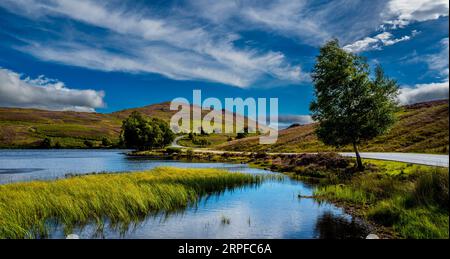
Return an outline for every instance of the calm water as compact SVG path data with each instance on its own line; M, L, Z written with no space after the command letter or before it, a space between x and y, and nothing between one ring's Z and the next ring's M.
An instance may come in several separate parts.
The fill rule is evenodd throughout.
M268 181L256 187L246 187L229 191L204 199L196 206L175 214L150 216L136 226L124 233L107 227L105 232L101 235L95 234L95 226L90 226L73 231L82 237L87 238L97 237L102 238L361 238L367 236L368 230L363 223L353 219L342 210L329 203L319 203L313 199L299 199L297 194L311 195L313 190L311 186L295 180L291 180L286 177L284 181ZM148 169L159 166L225 168L232 171L261 174L274 173L269 171L251 168L246 165L219 163L189 163L130 158L126 157L122 150L0 150L0 183L4 183L37 179L63 178L66 174L75 173L80 174L84 173L108 171L115 172ZM51 234L51 238L64 238L63 232L58 227ZM229 220L229 225L222 222L223 217Z

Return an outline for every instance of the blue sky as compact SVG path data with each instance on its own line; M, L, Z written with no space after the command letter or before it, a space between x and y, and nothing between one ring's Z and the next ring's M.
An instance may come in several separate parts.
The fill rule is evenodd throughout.
M448 98L448 19L449 5L447 0L401 0L359 1L355 0L315 1L276 0L272 1L220 1L198 0L176 1L155 1L1 0L0 8L0 106L41 108L45 109L108 112L166 101L179 97L192 99L192 89L201 89L204 97L215 97L222 99L228 97L279 97L279 113L291 122L304 122L312 96L313 89L309 76L320 46L332 38L338 38L345 50L367 56L370 65L382 64L388 76L395 78L402 88L399 100L404 104L437 99Z

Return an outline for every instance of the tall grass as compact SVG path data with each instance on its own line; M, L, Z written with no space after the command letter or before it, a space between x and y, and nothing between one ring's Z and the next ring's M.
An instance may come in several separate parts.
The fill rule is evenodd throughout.
M344 184L323 186L316 189L314 194L320 198L346 203L362 207L367 218L381 225L392 228L400 237L407 238L449 238L449 173L447 168L415 167L415 171L408 169L408 165L400 173L393 173L388 170L379 172L367 172L354 177ZM382 170L393 167L386 164Z
M112 174L99 174L75 177L51 181L38 181L0 185L0 238L28 238L47 237L49 233L50 222L63 225L66 232L70 232L72 228L90 223L96 223L99 228L103 226L105 218L114 226L125 228L131 223L137 222L152 213L175 211L194 204L204 195L250 184L255 184L261 181L261 177L248 174L234 173L216 169L156 168L152 170L134 173Z

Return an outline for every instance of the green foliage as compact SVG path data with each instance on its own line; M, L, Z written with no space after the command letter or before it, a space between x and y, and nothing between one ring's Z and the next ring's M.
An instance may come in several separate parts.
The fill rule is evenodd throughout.
M112 143L110 139L106 137L103 137L102 140L102 146L104 147L108 147L112 145Z
M390 228L401 237L406 238L449 238L449 178L448 169L405 164L405 163L377 161L377 170L370 172L363 172L340 184L323 186L316 189L314 193L319 199L323 199L340 202L358 208L362 208L363 214L369 219L379 224Z
M62 146L60 142L58 141L56 141L54 147L54 148L58 149L62 148Z
M191 149L187 149L186 151L186 155L187 159L188 159L192 160L194 157L194 151Z
M37 181L0 185L0 238L32 238L47 237L49 229L48 220L63 225L66 233L70 233L73 228L85 225L92 222L97 224L99 231L103 230L104 220L110 222L111 226L126 231L129 225L140 221L150 214L162 212L169 213L194 204L204 195L246 185L256 184L263 179L254 175L238 173L231 173L222 170L212 169L156 168L148 171L116 174L100 174L80 176L50 181Z
M44 138L41 143L41 148L47 148L47 149L52 147L52 140L49 138Z
M128 118L123 121L122 130L121 136L126 147L131 148L135 148L141 150L146 150L156 148L162 148L170 144L173 140L175 136L171 130L168 124L162 120L155 118L148 118L144 117L141 113L134 111Z
M87 148L93 148L94 146L94 142L90 140L86 140L85 139L84 144Z
M194 138L192 141L193 144L196 145L200 146L202 147L211 145L211 142L204 138Z
M367 214L368 218L380 224L391 228L403 238L426 239L431 239L435 238L444 239L442 238L448 239L449 235L449 213L433 206L424 206L408 207L407 202L404 197L396 196L396 198L384 200L378 203L373 207L369 209Z
M347 52L340 48L338 41L334 40L327 43L322 47L312 74L315 90L315 99L310 105L313 119L320 122L315 134L326 144L338 147L353 144L357 153L356 145L373 138L386 132L395 122L396 98L398 91L398 87L395 81L390 79L385 76L380 66L375 69L375 78L371 81L369 67L364 58Z
M179 154L183 151L182 150L181 148L173 147L168 147L167 149L166 147L166 152L169 154Z
M417 181L415 188L412 194L412 200L415 205L431 206L435 205L443 210L448 210L449 206L449 175L445 171L439 170L431 172L427 172L421 175Z

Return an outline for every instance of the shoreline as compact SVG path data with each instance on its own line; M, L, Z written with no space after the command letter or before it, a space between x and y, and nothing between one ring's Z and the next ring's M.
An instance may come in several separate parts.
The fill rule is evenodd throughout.
M448 237L448 231L442 230L442 224L446 224L448 230L448 221L433 221L433 217L441 217L446 214L448 219L448 210L442 211L437 211L432 207L428 208L426 204L418 203L416 208L398 207L399 213L407 218L393 224L397 225L385 225L378 220L389 220L389 217L397 217L387 210L388 214L374 221L374 217L382 211L384 202L393 202L396 198L407 199L412 195L410 186L412 182L418 181L421 176L433 174L433 169L442 172L446 172L448 179L448 168L399 162L365 159L367 166L365 171L360 173L353 172L352 165L353 158L346 158L334 153L326 153L291 155L252 153L241 154L231 153L212 154L192 152L187 158L186 150L170 154L152 151L144 152L135 152L127 155L144 157L156 159L172 159L184 161L192 161L238 163L245 163L252 167L274 171L304 182L314 184L317 191L324 191L326 186L333 187L345 186L345 190L352 192L353 180L368 181L369 187L363 182L364 187L361 194L369 198L377 194L376 188L383 190L383 181L373 182L374 186L370 188L370 183L377 175L381 176L394 186L399 185L397 189L387 189L381 197L374 196L375 200L360 204L351 197L341 197L339 192L327 192L317 201L323 200L331 203L345 210L347 214L363 220L372 227L381 238L395 239L412 238L436 238ZM330 155L336 157L330 160L332 167L337 162L347 161L348 165L339 171L348 171L340 181L342 174L325 168L317 165L323 162L312 160L309 164L298 167L290 165L303 156L308 160L315 156L326 157ZM409 232L414 225L423 220L436 225L428 226L423 226L423 230L416 233ZM416 213L418 209L426 210L426 214L418 215L414 218L408 218L412 214ZM357 190L361 188L357 184L356 193L349 195L360 195ZM437 232L428 232L430 227L435 228ZM432 197L431 202L436 201ZM337 157L341 158L334 161ZM153 154L149 156L144 154Z
M346 214L348 214L358 221L362 221L364 226L371 230L371 232L375 231L378 236L382 239L399 239L398 235L391 229L380 225L364 217L364 209L353 206L347 203L336 200L328 199L319 199L313 196L311 197L299 197L299 199L309 198L318 201L322 200L330 203L338 207L343 209ZM311 181L316 180L313 178L308 178L300 179L287 172L277 170L273 170L270 166L263 166L247 161L244 159L240 161L214 160L215 161L206 160L200 156L190 160L186 158L182 159L175 159L169 155L153 155L133 154L133 152L125 154L128 156L137 157L148 158L158 160L175 160L185 162L193 162L197 163L202 162L206 163L211 162L221 162L225 163L246 164L250 167L255 168L272 171L278 173L285 175L292 179L311 184Z

